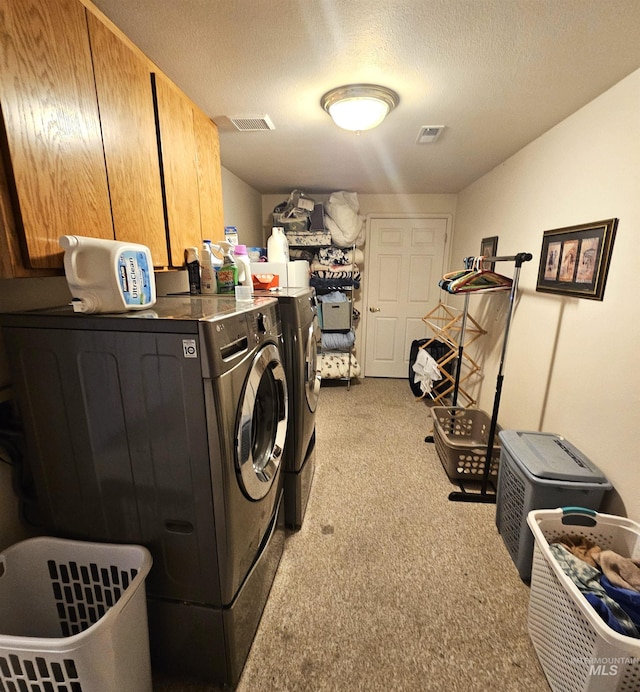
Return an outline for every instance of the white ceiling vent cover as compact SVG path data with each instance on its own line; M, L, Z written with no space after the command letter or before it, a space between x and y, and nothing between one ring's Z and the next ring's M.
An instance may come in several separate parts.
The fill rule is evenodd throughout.
M416 142L418 144L423 144L432 143L436 141L440 136L442 132L445 128L445 126L422 126L419 132Z
M262 115L252 116L241 116L229 117L234 126L240 131L255 131L274 130L275 126L267 114Z

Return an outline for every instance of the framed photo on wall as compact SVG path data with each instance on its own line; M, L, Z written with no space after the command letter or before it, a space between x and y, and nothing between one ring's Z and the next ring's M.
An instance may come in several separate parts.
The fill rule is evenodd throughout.
M480 255L486 257L493 257L497 256L498 236L492 236L494 237L482 238L481 244ZM495 267L495 262L483 262L483 269L494 271Z
M618 219L609 219L604 221L545 231L543 237L536 291L599 300L603 299L604 292Z

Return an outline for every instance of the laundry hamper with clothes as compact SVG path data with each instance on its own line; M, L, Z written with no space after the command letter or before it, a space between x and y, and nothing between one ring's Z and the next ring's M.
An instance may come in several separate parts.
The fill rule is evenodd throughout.
M143 546L94 543L39 536L14 545L0 554L0 689L40 692L151 692L152 687L147 622L145 579L153 563L150 554Z
M526 518L535 540L528 618L528 632L548 682L553 692L637 692L640 688L640 639L617 633L603 621L574 583L565 573L554 556L549 545L568 535L585 538L603 549L611 550L626 558L640 561L640 524L625 518L596 512L585 508L561 508L555 509L532 510Z
M566 506L579 506L595 510L599 510L604 494L613 487L598 468L582 453L562 436L552 433L506 430L499 433L501 453L496 500L496 525L506 547L524 582L530 580L533 551L533 537L527 525L527 513L534 509L550 509Z

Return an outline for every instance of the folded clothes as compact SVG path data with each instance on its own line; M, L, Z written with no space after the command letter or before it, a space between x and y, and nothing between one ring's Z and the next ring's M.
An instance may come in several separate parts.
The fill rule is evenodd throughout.
M319 249L317 253L317 260L320 264L327 265L343 265L355 263L362 263L364 260L364 253L356 247L355 252L352 248L345 249L332 246Z
M360 366L354 354L344 354L322 353L318 355L318 364L321 374L321 379L338 379L350 377L358 378L360 375Z
M343 351L351 348L355 342L355 336L353 330L346 332L322 332L321 342L323 350Z
M325 264L315 260L310 264L310 270L316 272L328 272L339 273L359 271L357 266L351 263L343 264Z
M360 288L360 283L359 279L349 278L326 278L318 276L313 272L310 278L310 286L317 289L328 290L339 290L347 287Z

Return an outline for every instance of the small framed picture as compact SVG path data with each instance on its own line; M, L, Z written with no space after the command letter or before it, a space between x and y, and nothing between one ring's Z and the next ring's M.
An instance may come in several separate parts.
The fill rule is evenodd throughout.
M493 257L497 256L498 236L487 237L482 239L481 244L480 255L484 257ZM483 262L483 269L487 269L493 271L495 267L495 262Z
M602 221L564 228L544 231L536 291L599 300L603 300L605 285L616 232L618 219L610 219Z

